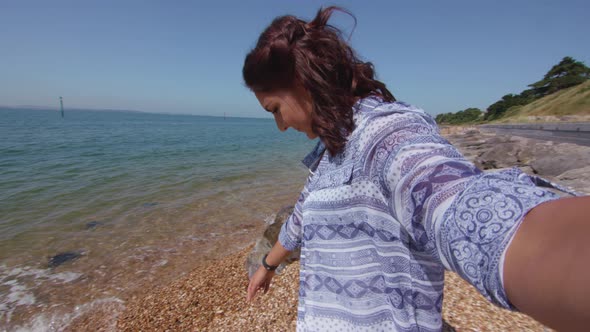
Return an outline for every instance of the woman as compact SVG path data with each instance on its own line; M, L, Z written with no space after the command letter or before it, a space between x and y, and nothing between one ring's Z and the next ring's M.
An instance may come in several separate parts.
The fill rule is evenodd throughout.
M293 213L283 226L278 241L249 282L247 298L251 301L259 290L268 291L276 267L294 249L301 245L301 267L297 328L302 331L351 330L437 331L441 330L444 269L455 271L492 302L507 309L522 311L551 327L564 330L581 330L590 325L590 267L590 247L585 241L590 232L589 197L558 199L557 195L534 184L530 177L516 169L483 174L440 135L433 119L422 110L397 101L383 83L375 79L372 65L359 60L351 48L327 22L335 7L320 10L310 23L291 16L279 17L262 33L255 48L247 55L243 70L244 80L265 110L273 114L280 131L291 127L320 142L304 160L310 174Z

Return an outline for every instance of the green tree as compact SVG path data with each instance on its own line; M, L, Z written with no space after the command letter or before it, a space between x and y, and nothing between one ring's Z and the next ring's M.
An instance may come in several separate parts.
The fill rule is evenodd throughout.
M466 122L471 122L475 121L479 119L483 112L480 109L476 108L468 108L463 111L463 117Z
M526 90L519 95L511 94L504 95L501 100L489 106L484 116L484 120L494 120L500 118L510 107L527 104L536 98L534 95L534 92L525 92Z
M445 113L437 115L435 119L438 124L459 124L472 122L478 120L482 114L482 111L477 108L470 108L454 113Z
M574 86L582 83L586 80L590 79L590 69L583 62L577 61L571 57L567 56L562 59L558 64L553 66L545 75L543 79L529 85L537 95L544 96L566 88Z

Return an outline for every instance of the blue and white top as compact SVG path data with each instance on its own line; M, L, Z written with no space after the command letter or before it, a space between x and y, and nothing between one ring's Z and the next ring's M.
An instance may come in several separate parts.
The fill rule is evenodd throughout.
M471 284L490 301L504 308L515 309L508 300L502 284L502 269L505 250L525 214L538 204L559 198L557 194L536 186L527 175L516 169L483 173L463 157L460 152L441 136L433 119L422 110L401 102L388 103L377 97L368 97L357 102L353 107L356 128L350 135L344 150L336 156L330 156L321 143L303 161L312 171L291 215L281 229L279 241L289 251L301 245L300 280L297 331L440 331L442 327L442 306L445 269L456 272Z

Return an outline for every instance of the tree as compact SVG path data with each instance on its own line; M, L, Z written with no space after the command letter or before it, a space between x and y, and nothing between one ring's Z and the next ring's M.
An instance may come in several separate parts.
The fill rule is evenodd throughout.
M580 84L586 80L590 79L590 69L583 62L577 61L571 57L565 56L558 64L553 66L545 75L543 79L530 85L537 95L544 96L566 88Z
M484 116L484 120L494 120L502 117L505 112L510 108L514 106L523 105L527 104L535 99L532 92L526 92L530 90L524 90L521 94L517 95L511 94L504 95L501 100L489 106Z
M463 119L468 122L470 122L478 120L480 116L481 116L483 112L480 109L476 108L468 108L463 111Z
M459 124L472 122L478 120L482 113L482 111L477 108L470 108L454 113L445 113L437 115L435 119L438 124Z

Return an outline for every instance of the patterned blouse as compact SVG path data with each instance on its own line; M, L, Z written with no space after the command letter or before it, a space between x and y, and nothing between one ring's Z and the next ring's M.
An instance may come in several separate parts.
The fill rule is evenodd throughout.
M440 331L442 327L442 306L445 269L456 272L495 305L514 310L503 289L502 270L504 253L524 215L538 204L559 198L557 194L535 185L530 177L516 168L483 174L440 134L433 118L422 110L401 102L387 103L375 96L359 100L353 107L355 127L342 153L330 157L321 143L303 160L311 173L291 215L281 229L279 241L289 251L301 245L300 278L297 331Z

